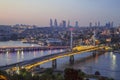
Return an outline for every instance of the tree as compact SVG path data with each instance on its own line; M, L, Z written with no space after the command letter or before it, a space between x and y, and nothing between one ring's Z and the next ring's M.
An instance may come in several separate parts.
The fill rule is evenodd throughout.
M66 68L64 71L64 76L65 80L83 80L83 77L79 76L78 71L71 68Z
M0 70L0 76L2 76L7 80L12 80L10 75L8 74L7 73L7 72Z
M42 79L40 80L55 80L55 76L53 74L53 69L52 68L48 68L48 70L47 68L43 74L42 74L40 78Z

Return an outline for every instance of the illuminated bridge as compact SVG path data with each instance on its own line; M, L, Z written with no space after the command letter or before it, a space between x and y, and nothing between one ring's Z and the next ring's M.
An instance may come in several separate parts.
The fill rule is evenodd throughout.
M55 61L59 58L61 58L69 56L70 57L70 61L69 59L70 63L74 63L74 55L84 53L82 52L87 52L99 50L103 50L104 48L104 50L108 48L109 47L101 46L82 46L78 47L73 48L73 50L71 51L66 51L61 53L53 54L49 55L34 59L21 62L9 65L5 66L1 66L0 69L6 70L9 69L14 70L18 70L18 68L24 68L28 70L29 70L35 67L45 63L48 62L52 61L52 67L55 68L57 67L57 62Z

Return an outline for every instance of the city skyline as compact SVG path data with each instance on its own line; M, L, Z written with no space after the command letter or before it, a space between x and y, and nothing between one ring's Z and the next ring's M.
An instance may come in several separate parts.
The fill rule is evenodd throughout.
M12 0L1 0L0 3L0 13L1 11L0 20L0 24L11 24L9 25L18 24L31 24L41 26L49 26L49 20L52 19L57 19L58 23L62 21L63 20L70 21L71 26L72 25L75 25L75 22L78 21L80 26L88 26L90 22L94 23L91 25L95 25L95 22L99 22L104 25L105 23L110 21L111 22L113 21L115 25L116 26L120 25L119 20L120 22L120 9L119 11L120 4L119 6L120 0L90 0L92 1L86 0L50 0L18 0L20 1Z

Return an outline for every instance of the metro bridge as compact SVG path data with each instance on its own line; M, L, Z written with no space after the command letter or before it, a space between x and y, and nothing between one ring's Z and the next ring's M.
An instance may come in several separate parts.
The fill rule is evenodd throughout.
M66 49L70 47L68 46L41 46L43 47L39 46L28 46L30 47L26 46L19 46L21 47L17 46L12 47L8 46L4 46L0 47L0 53L9 51L10 52L24 51L29 51L42 50L46 50L59 49Z
M55 61L59 58L61 58L69 56L70 57L69 61L71 64L74 63L74 55L79 54L86 52L94 51L101 50L106 50L104 49L108 47L105 46L82 46L78 47L73 48L73 50L71 51L66 51L61 53L53 54L49 55L34 59L21 62L16 63L14 64L3 66L0 67L0 69L1 69L5 70L10 69L14 71L18 70L19 69L24 68L28 70L30 70L35 67L45 63L48 62L52 61L52 67L55 68L57 67L57 61Z

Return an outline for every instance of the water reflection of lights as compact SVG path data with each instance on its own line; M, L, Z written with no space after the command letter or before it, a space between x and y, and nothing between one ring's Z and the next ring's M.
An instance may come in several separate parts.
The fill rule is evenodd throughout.
M33 52L34 56L35 58L36 56L36 51Z
M105 51L104 55L105 53L105 57L108 57L108 53L109 55L108 51L107 54Z
M43 50L41 50L40 53L41 56L43 56Z
M113 53L114 52L110 52L110 56L112 57Z
M6 54L6 58L7 64L8 64L10 60L9 57L9 52L7 50Z
M34 47L34 44L31 44L32 47Z
M9 56L9 52L7 50L6 55L7 59Z
M112 52L110 52L110 55L114 62L115 60L116 62L116 55Z
M114 69L115 69L116 65L116 55L112 52L111 51L110 55L112 59L112 64L111 68Z
M17 51L17 62L19 62L20 58L20 53L21 52Z
M50 55L52 53L50 49L48 52Z
M21 55L22 59L24 59L24 52L22 50Z
M63 52L63 49L60 49L60 52Z
M114 64L116 61L116 55L114 53L112 57L113 59Z
M58 50L54 50L55 54L57 51Z

